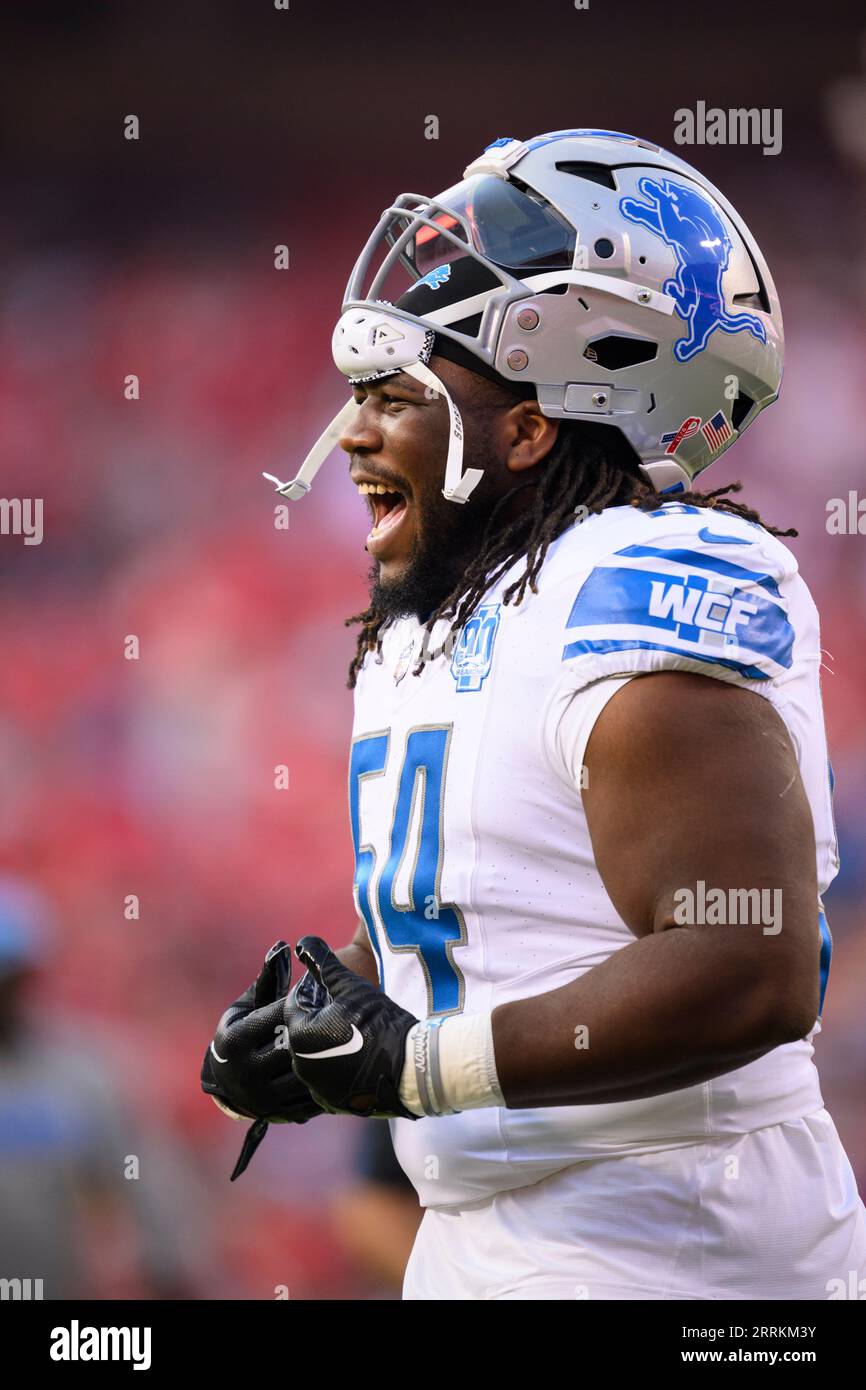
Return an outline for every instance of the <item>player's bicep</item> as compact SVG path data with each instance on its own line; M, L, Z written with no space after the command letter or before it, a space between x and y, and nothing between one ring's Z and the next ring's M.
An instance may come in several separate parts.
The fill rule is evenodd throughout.
M811 955L814 945L817 892L814 833L810 809L789 735L779 715L764 696L709 677L673 672L643 676L630 681L603 707L586 746L587 786L582 796L598 869L616 909L637 937L681 924L692 892L695 906L706 905L709 889L722 889L727 901L779 911L781 933L794 956ZM731 891L753 896L731 899Z

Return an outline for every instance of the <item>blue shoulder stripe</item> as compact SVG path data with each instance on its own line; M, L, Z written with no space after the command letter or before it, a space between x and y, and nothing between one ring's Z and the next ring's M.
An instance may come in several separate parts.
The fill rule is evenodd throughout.
M720 559L704 552L639 545L632 545L616 552L617 555L629 558L640 558L663 559L690 567L708 570L724 576L742 584L753 584L762 587L775 596L779 598L779 588L775 580L768 574L755 571L729 561Z
M644 640L628 639L617 640L611 639L591 639L575 641L566 645L563 651L563 660L588 654L605 654L609 652L641 649L673 653L679 656L713 665L723 666L737 671L745 678L751 680L770 680L768 673L755 666L725 658L685 650L681 647L669 646Z

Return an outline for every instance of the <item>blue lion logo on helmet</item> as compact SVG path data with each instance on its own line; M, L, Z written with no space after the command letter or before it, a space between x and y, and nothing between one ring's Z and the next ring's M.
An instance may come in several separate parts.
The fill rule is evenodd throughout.
M415 289L422 285L426 285L434 290L439 288L448 281L451 275L451 266L448 262L436 267L420 278L409 289Z
M758 317L747 312L731 313L726 309L721 279L728 266L732 244L718 210L706 195L697 189L665 178L660 180L644 176L638 182L639 191L650 201L644 203L633 197L623 197L619 204L620 211L627 219L646 228L674 250L678 263L675 275L664 282L662 289L674 299L677 313L689 325L689 333L674 344L673 351L678 362L685 363L704 350L712 333L717 329L730 334L746 331L762 342L766 342L766 327Z

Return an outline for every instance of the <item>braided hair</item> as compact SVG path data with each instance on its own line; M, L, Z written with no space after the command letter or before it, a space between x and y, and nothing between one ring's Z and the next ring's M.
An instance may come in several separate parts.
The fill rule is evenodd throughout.
M429 636L437 620L451 618L451 634L460 630L498 579L523 555L527 562L521 575L504 591L502 603L519 605L528 590L537 593L537 579L551 544L575 523L575 516L601 513L605 508L627 504L648 512L660 506L660 494L640 476L630 458L607 449L575 422L566 422L559 430L556 440L536 479L521 485L501 498L489 517L476 555L459 582L430 615L424 627ZM728 513L763 526L770 534L784 538L798 535L795 529L779 530L763 521L757 512L729 495L740 491L743 484L736 482L705 493L692 490L676 494L676 501ZM360 624L355 653L350 665L347 685L352 689L368 652L380 654L383 633L392 620L373 605L346 620L346 626ZM526 486L536 489L529 507L506 524L496 525L500 508ZM424 669L424 647L412 675L418 675Z

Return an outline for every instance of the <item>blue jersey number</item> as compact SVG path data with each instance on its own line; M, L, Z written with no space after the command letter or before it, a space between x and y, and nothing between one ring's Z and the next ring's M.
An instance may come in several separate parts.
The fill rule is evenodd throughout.
M391 951L416 951L426 977L429 1014L457 1012L463 1007L463 978L451 955L454 944L465 940L465 924L458 908L440 902L443 843L444 786L451 726L432 726L412 730L407 737L395 804L392 812L388 857L377 877L375 848L361 843L360 792L363 779L383 775L388 761L390 735L386 732L364 736L353 743L350 767L350 811L356 867L355 880L358 909L363 918L378 960L381 988L386 988L380 930ZM398 901L397 880L408 861L409 866L405 902Z

